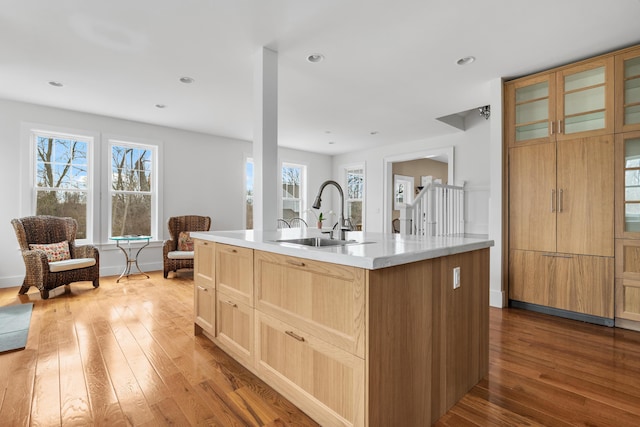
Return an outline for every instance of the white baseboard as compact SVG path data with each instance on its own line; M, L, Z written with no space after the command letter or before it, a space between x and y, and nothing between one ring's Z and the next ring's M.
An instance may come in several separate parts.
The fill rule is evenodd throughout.
M21 274L20 276L12 276L0 277L0 288L5 288L21 286L24 278ZM100 267L100 276L118 276L122 273L123 267L121 266ZM159 271L163 270L163 262L153 262L149 263L141 264L140 267L144 272ZM132 273L138 272L133 266Z
M493 307L502 308L506 306L505 304L504 297L504 292L502 291L491 290L490 293L490 306Z

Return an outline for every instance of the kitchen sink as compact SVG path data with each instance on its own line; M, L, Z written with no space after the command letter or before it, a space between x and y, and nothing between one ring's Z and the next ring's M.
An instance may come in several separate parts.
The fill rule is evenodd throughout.
M315 247L342 246L349 244L359 243L354 240L341 240L318 237L305 237L307 238L284 239L274 241L277 243L284 243Z

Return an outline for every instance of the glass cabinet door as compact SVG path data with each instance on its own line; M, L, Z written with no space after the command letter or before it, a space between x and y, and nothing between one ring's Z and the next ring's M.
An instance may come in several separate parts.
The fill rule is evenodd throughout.
M611 60L603 60L559 72L558 85L561 92L559 99L560 104L558 121L559 133L565 139L569 137L573 138L578 134L598 135L613 132L613 91L612 78L613 64Z
M552 73L515 83L507 87L506 97L509 104L507 108L510 116L507 122L509 126L508 134L510 145L520 145L521 143L535 141L543 142L548 141L551 136L550 124L555 114L555 83Z
M617 89L616 100L617 105L616 118L617 124L615 129L619 132L624 132L634 130L640 130L640 49L616 56L616 85Z
M640 239L640 130L615 134L615 221L616 239Z

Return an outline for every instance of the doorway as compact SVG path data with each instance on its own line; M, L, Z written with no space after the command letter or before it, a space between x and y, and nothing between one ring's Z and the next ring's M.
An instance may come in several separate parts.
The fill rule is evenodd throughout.
M384 223L383 230L386 233L392 233L392 219L399 217L399 210L394 209L396 200L394 175L409 176L414 176L414 182L416 186L420 186L421 181L420 177L430 173L435 178L441 178L443 183L454 184L454 147L445 147L441 148L391 156L384 158L384 175L383 219ZM415 192L415 187L411 191ZM441 177L436 175L445 175ZM435 172L428 172L432 170Z

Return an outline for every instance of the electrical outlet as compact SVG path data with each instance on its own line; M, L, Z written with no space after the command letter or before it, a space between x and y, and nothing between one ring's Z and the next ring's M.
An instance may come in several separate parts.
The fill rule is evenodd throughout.
M456 289L460 287L460 267L455 267L453 270L453 289Z

